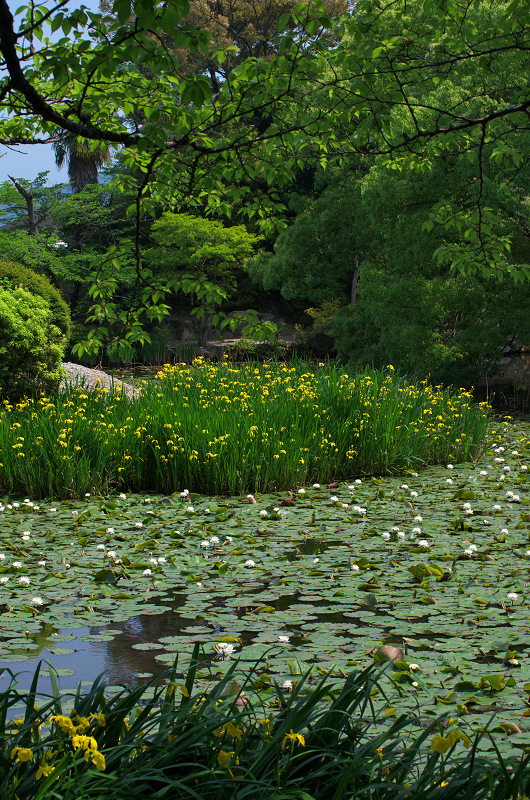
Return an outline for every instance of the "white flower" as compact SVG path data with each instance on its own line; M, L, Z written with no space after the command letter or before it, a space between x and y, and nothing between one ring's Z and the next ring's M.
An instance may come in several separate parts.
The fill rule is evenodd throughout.
M159 557L158 560L158 564L162 564L166 563L166 558L164 557Z
M423 522L423 517L421 515L417 515L414 519L414 522L420 523Z
M279 642L284 643L289 643L289 636L281 635L278 638Z
M74 510L71 512L74 517L78 515L78 511L76 510Z
M430 546L428 541L423 539L418 541L418 546L423 548L427 548Z
M501 529L501 533L506 535L509 534L509 530L505 528L503 529Z
M330 499L331 502L338 502L338 497L336 496L331 496Z
M453 479L449 478L446 479L446 484L453 484Z
M358 485L362 484L362 480L361 479L357 479L353 482Z
M505 448L502 446L500 446L493 451L498 454L504 452Z
M121 493L119 496L121 500L125 500L127 499L127 495L125 493Z
M418 492L414 491L411 491L410 494L411 497L418 497Z
M21 576L18 580L18 583L24 585L30 585L30 581L29 577L25 576Z
M22 563L18 561L14 561L12 564L12 567L17 568L22 568Z
M22 536L22 540L26 542L30 540L30 534L28 533L24 533Z
M411 663L409 666L409 669L414 671L419 669L419 665L415 663Z
M313 488L316 489L320 489L320 485L319 483L315 483L314 485L313 483Z
M513 450L511 454L515 457L519 456L519 455L518 451L514 450Z
M106 529L106 533L109 534L114 534L114 528L110 527Z
M503 471L506 472L510 472L510 468L511 469L509 466L505 466L504 468L503 466Z
M268 512L264 509L263 509L259 512L261 517L264 518L268 517Z
M226 536L225 539L225 544L227 543L231 543L233 542L233 538L230 536Z
M361 506L356 505L352 507L352 509L353 511L361 515L365 515L367 513L367 509L365 507L361 507Z
M412 533L416 535L422 533L422 531L420 527L415 527L412 529Z
M407 484L403 484L398 487L404 490L408 490L409 486Z
M418 688L419 685L418 682L414 681L413 680L412 684L411 684L414 689Z
M216 644L214 644L213 648L219 658L223 660L230 660L230 659L236 648L233 644L222 642Z
M40 506L38 505L34 505L33 507L34 511L36 511L40 510Z
M204 513L208 514L210 513L210 509L209 508L205 508L204 511Z
M145 576L149 576L152 575L152 570L148 568L144 570L142 574Z
M41 560L37 562L39 566L44 566L46 565L46 561L45 560Z
M306 492L305 488L301 488L298 490L298 494L300 495L304 495Z
M85 493L85 497L87 498L91 496L91 494L89 493Z
M401 531L398 531L397 533L397 537L400 539L404 539L405 537L405 533Z
M318 557L314 559L313 558L313 563L315 563L315 564L319 562L321 560Z
M3 576L1 577L0 578L0 584L5 584L8 582L9 578L10 577Z
M387 532L384 532L382 535L383 540L390 540L391 536L391 534Z
M520 502L520 498L519 495L516 495L514 494L511 499L511 502Z
M0 561L5 559L5 554L1 553L0 554Z
M34 597L31 601L32 604L38 606L43 605L43 601L42 598L38 597Z
M503 463L505 459L501 457L498 457L494 459L495 463Z
M521 465L520 469L524 471L527 471L528 470L528 466L526 465Z
M480 476L484 476L484 477L488 475L488 472L485 470L481 470L479 474Z
M530 557L530 550L527 550L526 552L526 556Z
M412 471L411 476L415 478L419 477L419 474L417 472L413 472Z
M202 542L201 540L201 545L199 545L203 548L209 548L210 546L210 542L207 540L203 540Z
M149 559L150 563L154 564L155 566L158 565L158 559L156 558L151 558Z
M197 582L196 585L199 589L200 588L203 586L203 583L201 582Z
M494 510L501 510L502 508L502 506L498 504L495 504L493 507Z
M186 510L186 511L190 513L194 513L195 511L194 507L192 506L188 506Z
M54 507L52 508L50 508L49 511L52 512L56 512L57 509Z
M151 503L151 499L150 497L146 497L143 502L146 504L150 504Z
M508 592L507 598L510 600L514 601L518 599L518 594L513 592L509 593Z
M101 550L105 550L106 548L104 544L98 544L96 549Z
M477 551L477 545L473 544L471 544L469 548L470 549L473 551Z
M244 566L249 567L247 568L252 568L255 566L255 562L251 559L249 559L245 562Z
M180 497L186 498L189 494L189 490L188 489L184 489L184 490L180 492Z
M214 544L218 544L220 540L219 541L219 537L215 536L212 536L210 539L210 543Z
M348 505L347 503L343 503L340 505L344 508L348 508L349 503Z
M475 553L474 552L471 548L467 548L464 552L466 555L471 556Z
M454 465L452 464L447 464L446 467L447 469L452 470L454 467Z
M520 662L516 659L509 659L508 662L511 665L516 666L520 666Z
M356 564L352 564L351 567L351 571L360 571L360 567Z
M141 522L136 522L135 525L135 527L141 529L139 528L143 528L143 523Z
M283 690L284 688L287 692L288 691L292 690L292 681L290 680L285 680L282 686Z
M107 550L106 556L107 558L111 558L112 559L116 557L116 552L111 550L109 550L108 552Z

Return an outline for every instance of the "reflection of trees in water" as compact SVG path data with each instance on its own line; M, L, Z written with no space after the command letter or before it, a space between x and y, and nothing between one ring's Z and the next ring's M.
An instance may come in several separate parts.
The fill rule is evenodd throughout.
M110 641L94 643L90 645L100 649L106 672L106 681L112 684L124 684L131 685L139 683L134 674L149 672L155 675L166 669L168 665L159 663L155 659L158 654L163 652L163 648L155 650L143 650L133 649L133 645L150 642L155 643L162 637L178 635L183 628L195 623L194 618L183 618L173 609L154 615L141 615L122 622L115 622L108 626L112 630L121 630ZM91 634L105 633L107 628L99 626L91 628Z

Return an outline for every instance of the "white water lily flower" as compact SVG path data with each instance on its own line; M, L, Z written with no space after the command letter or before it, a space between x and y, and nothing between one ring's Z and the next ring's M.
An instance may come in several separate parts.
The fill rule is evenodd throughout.
M349 504L345 503L343 503L341 504L343 508L348 508Z
M511 499L511 502L520 502L520 496L514 494Z
M42 598L38 597L35 597L31 599L31 603L34 605L38 606L43 605L43 601Z
M412 529L412 533L417 535L422 533L422 531L420 527L415 527Z
M220 542L219 537L215 536L213 536L210 538L210 542L213 544L216 544Z
M529 556L530 558L530 550L527 550L526 552L526 556Z
M360 571L360 567L356 564L352 564L351 567L351 571Z
M447 469L452 470L454 467L454 465L452 464L447 464L446 467Z
M488 475L488 472L485 470L481 470L479 474L480 476L484 476L484 477Z
M510 592L512 593L508 593L507 598L510 600L514 601L518 599L518 594L514 592Z
M0 578L0 584L5 584L9 581L9 577L3 576L1 577Z
M98 544L96 549L101 550L105 550L106 548L104 544Z
M337 497L339 496L331 496L330 499L331 502L337 502L339 498Z
M520 666L520 662L516 659L509 659L508 662L510 665L515 666Z
M528 470L528 466L526 465L521 465L520 469L524 471L527 471Z
M515 457L519 456L519 452L515 450L514 449L511 453L511 455Z
M297 490L299 495L304 495L306 492L305 488L301 488Z
M445 482L447 483L445 484L453 484L453 479L449 478L447 478Z
M210 541L208 540L202 540L200 546L203 548L209 548L210 546Z
M285 680L282 686L283 689L288 691L292 690L292 681L290 680Z
M46 561L45 560L41 560L37 562L38 564L38 566L44 566L46 565Z
M150 504L151 503L151 499L150 497L146 497L143 502L146 504Z
M284 635L280 635L278 638L279 642L284 643L289 643L290 638L289 637L289 636Z
M415 478L419 477L419 474L417 472L413 472L412 471L411 476Z
M502 463L506 460L502 457L498 457L494 459L495 463Z
M412 663L409 665L409 669L412 670L417 670L419 669L419 665L416 663Z
M50 508L49 511L52 512L56 512L57 509L54 507L52 508Z
M249 559L245 562L244 566L249 567L247 568L252 568L255 566L255 562L251 559Z
M427 548L430 546L428 541L423 539L418 541L418 546L423 548Z
M230 536L226 536L225 539L225 544L227 543L231 543L233 542L233 538Z
M71 512L74 517L78 515L78 511L76 510L74 510Z
M508 472L510 472L511 468L509 466L505 466L504 468L503 466L503 471L507 473Z
M19 569L17 568L22 568L22 563L19 561L14 561L12 564L13 567Z
M319 483L315 483L314 485L313 483L313 488L315 489L319 489L321 488Z
M387 532L384 532L382 535L383 540L390 540L391 536L391 534Z
M421 515L417 515L414 519L414 522L420 523L423 522L423 517Z
M410 494L411 497L418 497L418 492L414 491L411 491Z
M136 522L135 525L135 527L139 529L144 527L142 522Z
M106 529L106 533L109 534L114 534L114 528L110 527Z
M418 688L419 684L417 683L419 682L413 681L411 685L414 689Z
M107 550L106 557L107 557L112 559L116 557L116 555L117 555L115 551L109 550L108 552Z
M158 559L156 558L151 558L149 559L150 563L154 564L155 566L158 565Z
M313 558L313 563L315 564L319 562L321 560L318 557L314 559Z
M499 504L495 504L493 507L494 510L501 510L502 508L503 507Z
M268 512L264 509L262 509L259 513L261 517L265 518L268 517Z
M509 530L505 528L503 529L501 529L501 533L506 535L509 534Z
M397 537L400 539L404 539L405 537L405 533L401 531L398 531L397 533Z
M162 564L166 563L166 558L164 557L159 557L158 560L158 564Z
M504 452L505 448L502 446L500 446L493 451L496 453L500 453Z
M408 490L409 486L406 484L401 484L399 488L404 490Z
M192 506L188 506L186 510L186 511L190 513L194 513L195 511L194 507Z
M189 494L189 490L188 489L184 489L184 490L180 492L180 497L186 498Z
M25 576L21 576L18 580L18 583L24 585L30 585L30 581L29 577Z
M472 551L477 551L477 545L473 544L472 545L471 543L470 548Z
M152 575L152 570L148 568L144 570L142 574L145 576L149 576Z
M5 559L5 554L1 553L0 554L0 561Z
M218 643L214 644L213 648L218 657L224 660L229 660L236 649L234 645L229 643L223 642Z
M471 548L467 548L464 552L466 555L471 556L475 553L474 552Z
M26 542L30 540L30 535L29 533L25 533L23 534L22 535L22 540Z
M127 499L127 495L124 493L120 493L119 497L121 500L125 500Z
M365 515L367 513L367 509L365 507L361 507L361 506L356 505L352 507L353 511L361 515Z

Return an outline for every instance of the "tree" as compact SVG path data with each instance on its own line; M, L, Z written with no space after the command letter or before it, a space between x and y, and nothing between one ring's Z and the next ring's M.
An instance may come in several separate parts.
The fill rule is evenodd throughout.
M196 202L206 212L229 214L236 200L270 232L279 201L277 189L296 179L297 170L309 160L325 165L331 157L342 163L353 154L382 155L395 170L427 170L442 153L473 161L476 170L467 198L434 206L428 224L448 230L456 226L467 233L457 247L440 247L438 257L469 273L529 275L529 267L510 258L510 241L491 233L497 218L485 201L483 189L484 166L490 158L498 162L500 181L511 186L528 163L530 91L525 73L530 37L530 0L467 4L449 0L399 0L357 3L346 23L330 20L322 3L302 3L278 21L283 31L266 57L251 56L237 66L220 86L213 87L209 75L181 73L165 37L177 48L209 53L211 35L185 23L191 8L185 0L158 3L153 0L114 0L112 20L80 9L66 12L62 4L36 16L31 6L17 31L6 0L0 0L0 49L3 57L0 90L0 142L11 144L51 140L64 130L81 139L123 147L123 163L130 171L122 186L135 175L136 200L130 212L138 217L159 205L176 208ZM139 321L147 311L155 315L160 290L143 271L138 236L132 252L136 265L136 287L129 308L114 317L132 337L141 336ZM112 319L117 279L93 288L97 303ZM116 271L120 270L120 252L107 254ZM221 64L227 59L221 47L210 56ZM46 28L64 35L55 43L46 37Z
M151 236L157 246L145 252L148 262L159 272L165 273L166 279L173 279L176 273L183 280L198 280L199 284L193 294L196 305L193 311L199 323L199 347L204 347L213 321L220 317L217 308L228 293L235 290L237 270L241 268L246 258L253 254L255 245L262 237L249 233L243 225L224 227L220 222L186 214L166 213L152 225Z
M94 148L89 140L83 140L69 133L65 133L52 144L55 155L56 164L59 169L66 163L71 186L74 193L80 193L88 184L97 184L99 171L111 158L110 150L107 146L101 144Z
M43 224L49 223L50 215L63 196L65 188L64 184L57 184L50 187L46 186L48 174L47 172L40 172L34 180L20 179L9 176L9 181L4 181L0 186L0 216L6 224L12 227L25 230L29 235L34 235Z

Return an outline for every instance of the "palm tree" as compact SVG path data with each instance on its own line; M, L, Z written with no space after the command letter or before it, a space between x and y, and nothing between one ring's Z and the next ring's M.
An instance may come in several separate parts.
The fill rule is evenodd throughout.
M56 167L61 168L66 161L69 178L73 193L79 193L88 184L97 184L99 169L111 159L110 149L105 143L101 143L95 150L91 149L89 140L81 139L70 133L65 133L52 145L55 155Z

